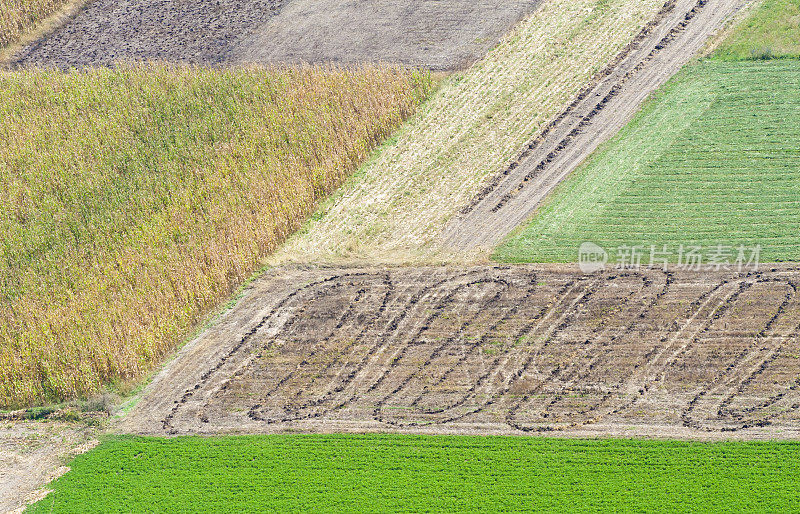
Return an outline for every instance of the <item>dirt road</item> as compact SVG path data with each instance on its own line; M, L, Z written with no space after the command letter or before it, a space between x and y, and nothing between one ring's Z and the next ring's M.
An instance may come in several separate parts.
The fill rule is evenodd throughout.
M719 272L609 271L593 275L551 266L359 269L280 268L257 282L233 310L191 344L155 379L121 429L146 434L388 431L426 433L610 435L716 438L800 437L800 355L797 351L800 322L799 269L783 267L748 273Z
M708 39L722 28L728 19L748 4L749 0L669 0L659 14L621 54L583 90L572 104L524 148L517 160L488 183L476 198L448 223L439 240L447 253L464 254L490 252L512 230L529 219L547 195L600 145L612 137L631 120L644 101L702 49Z
M45 65L63 67L110 64L122 60L154 60L200 64L284 63L300 61L346 63L386 61L444 70L465 67L485 53L507 29L536 8L541 0L364 0L343 2L339 0L201 0L184 1L164 0L91 0L84 9L49 36L25 48L17 55L13 66Z

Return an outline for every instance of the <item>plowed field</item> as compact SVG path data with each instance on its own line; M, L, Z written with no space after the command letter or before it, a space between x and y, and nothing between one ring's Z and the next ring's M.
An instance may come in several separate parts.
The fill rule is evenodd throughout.
M758 271L697 273L654 270L586 275L567 269L522 266L510 268L283 269L259 281L239 305L191 345L156 379L126 423L129 430L146 433L389 431L435 433L534 433L638 435L680 437L796 437L800 421L799 270L785 267Z
M536 9L540 0L375 0L356 2L305 0L200 0L184 1L162 0L94 0L50 35L24 48L16 57L16 65L53 65L65 68L73 66L108 65L121 60L162 60L201 64L329 62L346 64L386 61L444 70L463 68L479 58L516 22Z

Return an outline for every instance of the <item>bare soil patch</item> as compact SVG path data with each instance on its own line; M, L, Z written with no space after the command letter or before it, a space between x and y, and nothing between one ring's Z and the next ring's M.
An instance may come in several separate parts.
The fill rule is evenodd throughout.
M281 14L263 26L242 44L235 57L241 61L260 62L332 62L349 64L370 61L396 62L438 70L465 68L486 53L510 27L535 9L541 0L372 0L353 2L306 0L291 0Z
M84 425L53 421L0 421L0 512L22 512L27 505L44 497L48 493L42 487L69 470L64 464L70 456L87 451L95 445L96 441L92 439L93 431Z
M117 61L148 60L204 64L218 64L230 60L233 49L259 26L280 12L283 2L279 0L124 0L93 0L51 34L22 49L15 57L14 66L29 65L66 67L94 65L109 65Z
M142 400L120 427L124 430L150 434L376 431L434 433L594 435L705 438L791 438L800 435L800 358L797 344L800 331L800 269L783 266L747 273L723 272L695 273L652 270L582 274L569 268L549 266L449 268L283 268L259 280L233 310L186 348L148 387Z
M212 0L184 1L162 0L93 0L79 13L50 35L24 48L16 57L15 65L53 65L62 67L110 64L122 60L156 60L201 64L316 62L355 63L385 61L445 70L465 67L484 54L514 24L537 7L541 0L369 0L354 2L303 0Z

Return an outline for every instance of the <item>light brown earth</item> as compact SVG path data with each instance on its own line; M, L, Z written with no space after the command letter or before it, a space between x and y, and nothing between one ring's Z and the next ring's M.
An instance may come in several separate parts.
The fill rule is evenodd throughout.
M537 7L541 0L368 0L350 1L289 0L279 16L272 19L241 44L234 54L236 59L245 62L328 62L352 64L368 61L394 62L436 70L449 70L466 68L496 44L500 36Z
M567 267L539 266L444 268L286 268L274 270L255 283L235 308L181 352L152 383L120 429L145 434L187 434L361 431L433 433L598 435L699 438L795 438L800 436L800 268L774 266L754 272L608 271L588 276Z
M85 425L54 421L0 421L0 513L11 512L22 512L28 504L37 501L46 495L48 491L42 487L69 470L64 464L71 456L87 451L98 443L93 438L93 431Z

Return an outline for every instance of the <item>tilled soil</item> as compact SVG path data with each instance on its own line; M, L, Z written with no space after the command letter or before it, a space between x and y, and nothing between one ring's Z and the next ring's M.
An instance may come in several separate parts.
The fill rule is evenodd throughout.
M800 297L797 290L800 269L783 266L749 272L609 271L587 276L569 268L548 266L450 268L283 268L259 280L233 310L191 344L156 378L121 429L148 434L380 431L426 433L598 435L703 438L783 438L800 436Z
M118 61L153 60L199 64L216 64L320 62L347 64L382 61L446 70L464 67L483 55L512 25L536 8L540 0L366 0L344 2L337 0L90 0L86 7L52 34L23 49L15 58L14 66L42 65L62 67L111 64Z
M477 196L444 228L440 241L448 253L490 252L511 231L530 217L549 193L603 143L612 137L631 120L644 101L702 49L711 36L718 32L733 15L749 4L749 0L667 0L659 13L605 70L600 72L596 77L559 116L542 129L539 135L524 148L516 160L487 183Z
M392 62L438 70L465 68L488 51L510 27L535 9L541 0L376 0L346 1L292 0L281 14L256 32L242 46L238 59L250 62L329 62L352 64L367 61Z
M118 61L147 60L202 64L219 64L230 60L236 47L259 27L281 11L283 0L90 0L85 7L53 33L25 48L16 57L14 66L35 65L64 67L92 65L109 65Z

